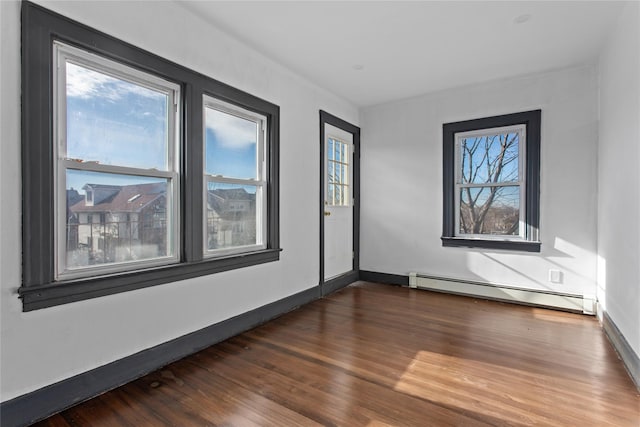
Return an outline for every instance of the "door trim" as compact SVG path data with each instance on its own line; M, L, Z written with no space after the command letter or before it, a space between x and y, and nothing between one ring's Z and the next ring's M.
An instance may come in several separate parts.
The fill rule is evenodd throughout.
M319 255L320 260L319 267L319 285L322 297L357 280L359 269L360 192L360 128L341 119L325 111L320 110L320 170L319 213L320 235L319 246L320 250ZM325 189L324 183L325 175L325 124L329 124L352 134L354 151L352 160L353 168L353 248L354 254L353 258L352 269L344 274L325 282L324 271L325 262L324 257L324 237L325 233L324 220L324 211Z

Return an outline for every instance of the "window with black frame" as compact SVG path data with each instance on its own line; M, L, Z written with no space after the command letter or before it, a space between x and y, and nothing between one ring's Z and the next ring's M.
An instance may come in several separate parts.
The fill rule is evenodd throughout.
M540 110L443 124L443 189L444 193L442 246L454 246L533 251L540 251L538 223L539 219L539 194Z
M22 4L23 230L23 280L19 293L26 311L279 260L279 107L273 104L28 2Z

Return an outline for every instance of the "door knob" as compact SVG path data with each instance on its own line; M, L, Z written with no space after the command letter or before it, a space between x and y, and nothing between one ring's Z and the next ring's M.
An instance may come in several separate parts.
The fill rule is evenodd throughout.
M324 214L324 216L330 216L331 214L331 212L325 211Z

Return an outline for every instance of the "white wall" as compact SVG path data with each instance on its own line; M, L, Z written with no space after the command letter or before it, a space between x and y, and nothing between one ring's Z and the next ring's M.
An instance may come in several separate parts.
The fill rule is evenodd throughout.
M598 209L598 255L599 259L598 286L599 299L603 308L620 330L636 353L640 356L640 164L640 10L638 2L630 2L622 12L613 32L600 57L600 109L598 183L599 198Z
M2 235L0 240L1 382L0 399L4 401L142 350L317 285L319 265L318 221L319 109L324 109L354 124L358 124L358 111L355 106L317 87L214 28L172 2L153 2L153 19L149 19L150 4L145 2L39 2L51 9L164 57L281 106L281 197L280 201L281 261L46 309L23 313L16 292L21 283L20 258L21 226L20 115L20 4L14 1L0 1L1 66L0 71L1 142L0 171L0 224Z
M404 275L414 271L431 275L504 284L525 288L595 296L596 270L596 236L597 72L593 65L576 68L449 90L365 109L361 112L362 148L361 269ZM522 253L506 251L442 247L440 238L442 230L442 124L450 122L529 110L542 108L541 163L541 253ZM563 284L553 284L548 281L549 268L563 271Z

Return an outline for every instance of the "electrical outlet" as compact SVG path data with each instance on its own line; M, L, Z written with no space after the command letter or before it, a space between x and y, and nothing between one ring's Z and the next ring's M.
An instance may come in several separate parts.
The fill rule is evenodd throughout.
M549 272L549 282L559 284L563 283L563 275L562 271L554 269L550 269Z

